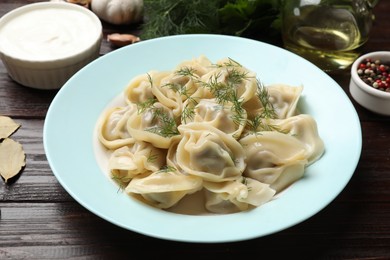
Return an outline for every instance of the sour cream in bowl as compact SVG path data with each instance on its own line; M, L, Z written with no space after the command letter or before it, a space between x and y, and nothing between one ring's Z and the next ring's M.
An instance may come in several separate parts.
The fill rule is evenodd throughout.
M22 85L40 89L58 89L76 72L90 62L98 57L102 38L102 26L98 17L91 11L86 8L74 4L57 2L40 2L26 5L11 11L0 19L0 56L11 78Z

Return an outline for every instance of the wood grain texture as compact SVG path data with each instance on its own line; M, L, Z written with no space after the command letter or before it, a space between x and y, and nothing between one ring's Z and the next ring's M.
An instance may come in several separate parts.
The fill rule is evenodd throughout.
M172 259L201 257L207 259L219 257L242 258L249 254L257 259L358 259L390 259L390 118L371 113L351 100L359 115L362 127L363 147L360 160L352 179L338 197L319 213L305 221L287 229L265 237L238 242L210 244L173 242L149 237L116 226L90 212L74 200L59 183L53 174L46 158L43 143L43 128L46 113L57 91L40 91L18 85L9 78L3 65L0 61L0 114L10 116L23 126L11 137L23 144L27 157L26 168L8 185L0 181L0 259L130 259L151 258L156 255ZM376 21L369 41L363 48L364 52L383 50L390 51L390 0L381 0L375 9ZM19 6L38 1L4 0L0 2L0 16ZM351 99L348 89L350 76L349 70L337 75L331 75ZM137 28L119 27L103 23L105 36L112 32L137 33ZM101 49L101 56L114 50L104 37Z

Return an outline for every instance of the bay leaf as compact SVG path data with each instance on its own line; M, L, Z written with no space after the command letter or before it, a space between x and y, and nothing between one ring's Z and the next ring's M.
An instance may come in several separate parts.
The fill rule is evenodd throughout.
M15 122L12 118L5 116L0 116L0 139L8 138L10 136L17 130L19 129L21 125Z
M25 153L21 144L20 143L9 138L5 138L0 144L0 174L4 179L6 183L9 179L17 175L25 165L26 158Z

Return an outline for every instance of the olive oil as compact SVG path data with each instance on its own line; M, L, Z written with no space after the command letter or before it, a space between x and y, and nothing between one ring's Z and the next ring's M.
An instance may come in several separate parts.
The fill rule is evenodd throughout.
M362 5L359 8L354 5L335 5L313 4L321 1L310 0L305 1L298 1L300 5L294 5L294 1L286 1L283 11L283 39L285 48L307 59L325 71L332 72L349 67L360 54L359 49L368 39L372 23L372 15L368 6ZM363 0L357 0L362 4L366 1ZM351 3L355 1L342 1Z

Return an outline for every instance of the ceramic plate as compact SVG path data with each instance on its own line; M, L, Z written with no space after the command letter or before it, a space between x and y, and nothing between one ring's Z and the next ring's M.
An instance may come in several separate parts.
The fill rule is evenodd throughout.
M153 237L176 241L213 243L239 241L268 235L288 228L309 218L327 206L346 186L354 172L361 154L361 130L358 116L351 102L340 86L325 73L309 62L281 48L245 38L217 35L186 35L165 37L141 42L117 50L103 56L86 66L73 76L59 91L49 108L44 126L44 149L53 172L60 183L72 197L91 212L112 223L129 230ZM121 93L132 78L152 70L171 70L182 61L198 57L205 54L213 63L222 58L229 57L256 73L258 77L264 84L282 83L305 86L298 106L302 112L312 115L317 122L319 133L325 144L326 150L322 158L307 168L304 178L296 182L277 198L251 211L232 214L196 216L177 214L150 207L130 197L123 192L118 192L118 186L108 178L97 161L94 132L97 121L103 110Z

